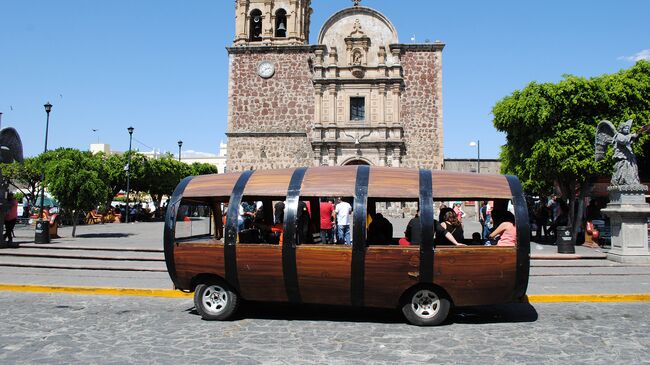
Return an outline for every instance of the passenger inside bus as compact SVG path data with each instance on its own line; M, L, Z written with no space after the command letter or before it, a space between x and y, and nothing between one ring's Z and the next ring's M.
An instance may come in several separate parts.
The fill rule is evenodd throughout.
M453 209L447 208L445 210L441 211L440 226L447 232L451 234L456 242L463 242L464 238L463 225L458 219L456 212ZM436 245L445 245L454 244L454 242L448 239L446 234L436 234Z
M510 211L497 211L492 214L496 227L490 234L488 238L495 240L497 246L516 246L516 234L515 217Z
M384 217L382 213L375 213L374 216L371 212L371 222L368 227L367 236L367 240L369 244L384 245L388 245L392 243L393 226L389 220Z
M405 234L406 241L400 241L400 245L404 245L407 241L411 245L418 245L422 242L421 233L421 226L419 216L419 209L415 216L408 223ZM466 246L462 243L457 241L455 237L436 220L434 220L434 242L448 242L448 244L459 246Z

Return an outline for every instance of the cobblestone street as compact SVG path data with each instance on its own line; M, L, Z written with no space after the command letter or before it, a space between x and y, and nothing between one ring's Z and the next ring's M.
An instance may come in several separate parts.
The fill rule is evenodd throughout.
M508 364L512 363L589 364L650 364L650 303L572 303L500 306L479 308L455 313L448 324L440 327L422 328L406 325L398 312L305 306L294 307L271 304L249 304L243 307L237 320L230 322L205 322L194 312L192 300L178 299L0 292L0 364L96 363L111 364L134 363L176 364L183 363L317 363L340 364L369 363L411 363Z

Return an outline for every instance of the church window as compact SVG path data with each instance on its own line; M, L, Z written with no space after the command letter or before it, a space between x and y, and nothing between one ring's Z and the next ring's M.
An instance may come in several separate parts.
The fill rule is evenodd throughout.
M282 38L286 37L287 29L287 21L286 12L284 9L280 9L276 11L275 32L275 37L282 37Z
M361 121L365 120L365 97L350 97L350 120L355 121Z
M262 41L262 12L258 9L254 9L250 14L250 42Z

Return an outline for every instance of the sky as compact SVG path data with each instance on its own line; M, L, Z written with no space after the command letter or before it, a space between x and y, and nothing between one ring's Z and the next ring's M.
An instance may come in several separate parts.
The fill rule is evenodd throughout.
M216 154L227 129L228 48L234 39L234 0L121 0L99 1L77 0L0 0L0 109L3 127L15 127L21 136L25 156L36 156L44 150L46 115L42 105L49 101L53 106L49 122L48 149L68 146L86 151L91 143L107 143L116 151L127 151L129 143L128 126L134 127L133 148L143 151L158 150L178 153L177 140L183 140L183 154ZM631 67L637 59L650 59L650 0L581 0L509 1L363 0L360 4L382 12L396 26L401 44L440 40L446 44L443 53L444 158L476 158L477 150L469 142L480 140L481 158L497 158L506 137L493 128L491 110L497 101L532 82L559 82L565 74L593 77ZM312 0L313 11L310 43L314 43L323 23L337 11L352 5L351 0Z

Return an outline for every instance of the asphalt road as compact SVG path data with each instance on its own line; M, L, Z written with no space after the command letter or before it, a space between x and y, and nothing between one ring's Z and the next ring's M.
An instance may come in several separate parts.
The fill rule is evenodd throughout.
M420 328L405 324L397 312L307 306L295 307L270 304L249 304L242 308L239 318L230 322L210 322L201 320L194 310L190 299L177 299L0 292L0 364L42 364L97 363L105 364L150 363L161 364L200 363L363 364L367 363L496 364L650 364L650 303L577 303L525 305L521 304L475 308L454 314L448 323L439 327Z

